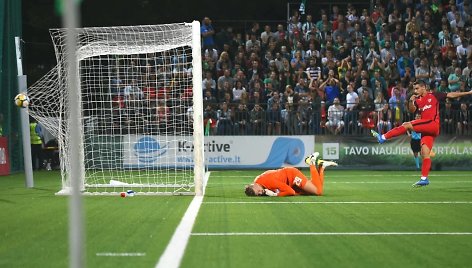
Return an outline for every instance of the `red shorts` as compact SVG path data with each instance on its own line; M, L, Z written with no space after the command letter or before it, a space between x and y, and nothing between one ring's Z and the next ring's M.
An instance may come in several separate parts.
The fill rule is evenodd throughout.
M430 150L432 149L435 137L431 136L423 136L422 134L421 141L421 145L426 145Z
M428 119L418 119L416 120L410 121L413 126L414 131L418 133L421 133L421 145L426 145L430 150L432 149L435 137L439 135L439 133L440 127L438 122Z

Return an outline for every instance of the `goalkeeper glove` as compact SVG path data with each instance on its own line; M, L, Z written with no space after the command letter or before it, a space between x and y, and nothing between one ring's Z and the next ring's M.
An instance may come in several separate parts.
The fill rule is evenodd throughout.
M270 196L277 196L277 193L274 192L268 189L264 189L264 191L265 195Z

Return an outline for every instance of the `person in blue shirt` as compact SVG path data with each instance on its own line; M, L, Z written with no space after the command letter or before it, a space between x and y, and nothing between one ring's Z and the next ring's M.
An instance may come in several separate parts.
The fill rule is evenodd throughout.
M212 49L215 45L214 39L213 37L215 33L214 29L211 23L211 21L209 17L205 17L202 22L201 28L200 29L202 37L202 48L203 50L208 49Z
M409 67L410 69L411 74L414 78L414 74L415 72L413 60L410 58L408 49L404 49L403 52L402 56L397 60L397 67L401 78L404 78L406 73L406 68Z

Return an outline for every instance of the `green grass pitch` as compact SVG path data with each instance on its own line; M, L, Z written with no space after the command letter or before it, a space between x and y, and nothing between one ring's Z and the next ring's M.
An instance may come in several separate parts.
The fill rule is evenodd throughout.
M418 171L340 171L333 168L325 172L325 195L321 197L305 196L280 198L262 197L245 197L243 190L244 185L251 182L260 171L212 171L200 209L180 267L469 267L472 260L472 172L431 172L431 186L417 189L410 187L418 178ZM124 198L112 196L84 196L85 251L87 267L154 267L162 254L193 197L189 196L139 196ZM68 267L68 198L54 195L60 188L59 172L35 172L35 189L24 188L24 176L20 174L0 178L0 209L2 217L0 223L0 267Z

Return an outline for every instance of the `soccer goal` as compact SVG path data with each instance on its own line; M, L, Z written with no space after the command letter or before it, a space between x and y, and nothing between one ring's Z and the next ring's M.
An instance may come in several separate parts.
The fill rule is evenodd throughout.
M204 173L203 146L203 118L200 34L200 24L196 21L192 23L181 23L160 25L86 28L76 29L78 43L76 52L80 112L80 163L71 163L69 120L70 114L67 87L67 64L65 52L66 29L50 29L58 65L27 90L30 98L29 114L57 138L60 154L60 164L62 175L62 189L58 194L68 194L70 190L69 174L73 164L80 165L83 193L98 194L115 194L123 191L132 190L139 194L201 194Z

